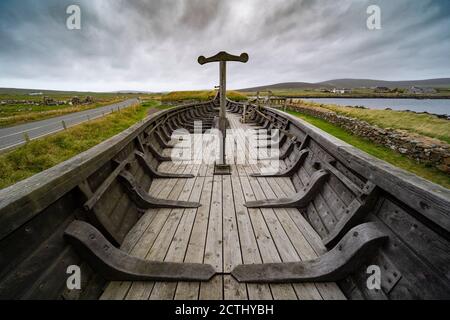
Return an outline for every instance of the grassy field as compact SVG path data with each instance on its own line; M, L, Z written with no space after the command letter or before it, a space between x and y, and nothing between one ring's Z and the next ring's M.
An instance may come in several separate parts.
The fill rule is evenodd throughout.
M410 94L404 89L399 89L395 92L383 93L376 93L373 89L367 88L354 88L351 93L337 94L329 92L322 92L316 89L280 89L272 90L273 96L292 97L302 97L306 98L310 97L321 98L344 97L349 98L378 98L382 97L391 98L405 98L446 97L450 97L450 88L436 88L437 92L432 94ZM256 92L240 92L246 95L250 95L252 96L256 95ZM267 92L262 92L263 95L267 95Z
M86 110L100 107L118 102L135 97L141 96L137 94L96 93L59 92L50 91L38 96L31 96L23 91L0 89L0 101L8 103L0 103L0 127L15 125L28 122L40 120ZM78 105L71 105L67 104L59 105L40 105L24 103L11 103L8 101L26 101L32 103L38 103L43 101L44 96L59 101L70 101L73 97L77 97L83 100L88 96L93 97L94 103Z
M376 125L382 128L390 128L404 130L413 133L432 138L435 138L445 142L450 143L450 121L438 118L437 116L426 114L419 114L411 112L388 110L367 109L347 107L335 105L321 104L307 101L303 101L303 105L314 108L320 108L333 111L339 114L355 118L366 121L371 124Z
M0 189L6 187L51 167L76 155L121 132L143 118L148 114L149 109L166 109L172 107L155 100L148 100L138 107L126 109L120 113L115 113L100 119L94 120L48 137L32 141L21 147L0 156ZM366 139L353 135L338 127L323 120L295 112L290 113L303 119L344 141L372 155L450 189L450 177L436 169L419 164L388 148L374 144Z
M302 114L297 112L289 111L289 113L298 117L327 132L332 135L362 150L369 154L385 161L395 166L399 167L447 188L450 188L450 177L437 169L420 164L390 149L383 146L377 145L366 139L351 134L343 129L324 120L307 115Z
M190 100L207 101L213 99L216 93L215 91L175 91L161 96L162 103L168 102L181 101ZM237 101L242 101L247 99L246 95L235 91L227 91L227 97L232 100Z
M155 100L146 101L142 103L142 106L145 107L152 108L160 110L164 110L169 109L174 107L173 105L169 105L161 104L161 102L155 99Z
M10 105L0 106L0 127L15 125L40 120L46 119L67 114L86 110L100 107L122 101L125 99L114 99L91 104L72 106L68 105L52 106L20 105Z
M121 132L145 117L150 109L160 106L158 101L149 101L144 104L136 107L131 107L119 113L114 113L100 119L95 120L70 128L67 130L48 137L32 141L21 147L0 156L0 189L6 187L56 165L80 153Z

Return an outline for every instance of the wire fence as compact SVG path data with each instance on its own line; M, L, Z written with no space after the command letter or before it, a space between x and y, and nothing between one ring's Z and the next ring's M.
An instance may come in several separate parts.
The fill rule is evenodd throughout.
M7 133L1 136L0 137L0 152L4 152L24 144L28 142L57 132L62 131L77 125L100 118L115 112L119 112L124 109L134 106L138 103L138 99L131 99L118 104L84 111L77 113L64 116L59 119L48 119L49 123L31 127L15 132Z

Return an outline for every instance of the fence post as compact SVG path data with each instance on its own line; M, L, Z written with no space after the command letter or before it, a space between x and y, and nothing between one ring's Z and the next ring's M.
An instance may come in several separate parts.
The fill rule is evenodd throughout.
M24 135L24 138L26 143L30 142L30 138L27 132L26 132L22 135Z

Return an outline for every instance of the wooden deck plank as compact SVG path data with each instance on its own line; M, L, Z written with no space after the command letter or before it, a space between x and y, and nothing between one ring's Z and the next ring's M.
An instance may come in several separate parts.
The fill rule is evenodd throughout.
M204 259L204 263L212 265L218 273L223 273L223 215L223 202L222 204L223 197L222 176L214 176L213 180L214 180L212 193L211 206L208 225ZM200 288L200 299L214 300L223 299L223 281L222 276L216 276L209 282L202 282Z
M203 263L209 215L212 194L213 182L213 177L205 177L205 179L201 195L200 202L202 206L198 208L186 253L184 262L191 263ZM175 295L175 299L186 300L196 300L199 296L200 282L179 282Z
M242 263L241 247L237 228L236 215L234 204L233 190L232 188L231 177L225 175L223 179L223 244L224 242L223 271L226 273L230 273L234 267Z
M300 250L302 260L308 260L313 259L323 254L327 251L319 236L297 209L286 209L290 216L304 236L307 244L309 245L309 249ZM318 289L323 299L332 300L345 300L346 298L336 283L315 283L316 288ZM286 196L295 190L290 180L277 178L276 182L280 188L279 191L279 196Z
M158 209L151 209L146 211L146 212L141 219L132 229L126 237L121 247L125 251L134 255L139 255L135 252L133 250L145 231L157 215ZM115 300L122 299L127 293L131 284L130 282L110 282L106 288L101 298L107 300ZM177 181L174 179L170 185L164 183L164 179L155 179L152 184L153 189L153 195L157 197L163 197L168 196L175 185ZM172 166L168 166L167 169L169 173Z
M175 234L171 243L164 261L173 262L183 262L185 257L186 251L197 210L198 209L174 209L180 211L182 216ZM173 299L176 290L177 284L176 282L157 282L153 288L150 299ZM196 179L191 195L186 199L181 196L179 200L199 201L204 181L204 177L200 177Z
M139 222L133 227L127 235L122 244L121 249L127 252L131 252L131 251L137 243L145 231L153 220L157 214L158 210L156 209L148 209L145 213L141 218ZM157 179L153 181L152 185L154 188L153 196L158 197L164 197L168 195L173 188L177 181L173 180L170 188L165 188L168 184L162 179Z
M249 214L253 227L254 233L255 233L260 253L263 263L271 263L282 262L278 251L268 227L264 218L264 213L268 214L273 209L249 209ZM298 299L291 284L272 284L270 285L274 299L280 299L284 300L289 299ZM246 201L262 200L254 192L253 187L254 189L257 183L256 178L241 177L241 181Z
M180 218L180 213L175 211L172 215L172 209L159 209L157 215L145 233L139 244L143 246L144 255L140 255L140 257L150 260L163 261L174 233L174 226ZM133 283L127 295L126 299L147 299L153 287L154 282L133 282ZM177 183L167 198L173 200L177 200L183 192L193 187L191 183L192 179L181 179L185 182Z
M132 238L127 237L128 241L123 245L129 253L135 256L143 258L147 254L149 246L151 246L159 231L158 226L162 226L167 218L167 215L161 213L162 209L149 209L134 228ZM143 283L135 282L110 282L102 296L101 299L108 299L119 300L124 298L127 294L131 287L138 286ZM172 179L165 185L163 180L155 182L164 186L157 195L160 197L174 198L178 197L179 192L181 192L180 188L175 188L179 184L177 179ZM136 241L134 244L130 241ZM134 298L139 298L139 295ZM138 236L134 236L135 233Z
M168 213L168 217L156 238L148 253L146 258L158 261L163 261L169 249L170 244L171 244L177 228L179 224L183 213L183 209L166 209ZM176 199L179 200L186 201L189 197L195 182L195 179L184 179L184 186ZM130 289L130 291L142 298L147 298L154 288L155 282L145 282L137 291ZM190 172L186 164L184 164L183 173ZM127 299L131 299L132 294L127 295Z
M236 215L241 248L242 258L244 264L248 264L263 263L259 253L258 246L249 215L248 209L244 205L245 200L240 179L239 177L232 177L232 184ZM247 284L248 295L249 299L264 300L268 300L272 299L272 294L269 285L265 284Z
M236 213L234 205L234 199L232 185L230 176L224 176L223 179L223 269L224 273L230 273L237 265L242 264L242 257L241 248L237 226ZM248 299L246 285L242 283L238 283L233 277L227 275L224 279L224 298L227 300Z
M289 262L305 260L305 256L304 251L312 253L313 252L304 236L296 226L285 209L275 209L274 213L277 217L271 216L267 217L269 225L276 230L273 231L274 234L280 233L282 237L275 237L277 245L284 262ZM322 298L319 292L313 283L297 283L293 285L299 300L321 300ZM273 180L273 178L268 179L260 178L258 180L267 198L278 198L282 197L282 193L280 189L276 190L275 188L279 186ZM283 229L283 232L278 232L276 231ZM273 190L279 191L276 194ZM269 179L272 183L267 183ZM298 211L297 209L298 214L302 214Z
M239 163L236 154L227 156L232 167L231 176L213 176L214 167L212 163L195 163L191 161L165 162L158 167L160 171L179 173L193 173L196 179L157 179L153 181L149 191L153 196L180 200L199 201L203 205L197 209L158 209L148 210L126 238L123 248L135 255L143 258L162 261L207 263L213 265L219 274L208 282L113 282L109 283L101 299L185 299L189 300L204 299L257 299L261 300L274 299L346 299L335 283L253 284L239 283L229 274L236 265L243 264L298 261L312 259L326 252L319 235L306 220L298 209L248 209L243 205L247 201L285 197L293 194L296 190L290 178L254 178L249 175L260 171L261 163L252 163L250 156L255 156L255 151L238 139L238 145L232 147L237 152L245 153L247 157L243 163ZM240 123L238 115L230 114L230 128L249 129L248 125ZM203 137L190 135L193 144ZM283 161L280 166L286 167ZM196 154L202 153L201 148Z

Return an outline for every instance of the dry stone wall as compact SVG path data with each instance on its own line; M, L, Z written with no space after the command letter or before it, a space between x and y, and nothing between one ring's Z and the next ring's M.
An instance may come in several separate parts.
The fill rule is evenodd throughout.
M375 143L385 146L402 154L409 158L424 164L430 165L450 175L450 144L432 139L423 139L419 136L415 136L409 133L394 129L384 129L368 123L364 121L338 114L332 111L318 108L312 108L294 104L288 104L288 109L316 117L325 120L338 126L353 134L366 138Z

